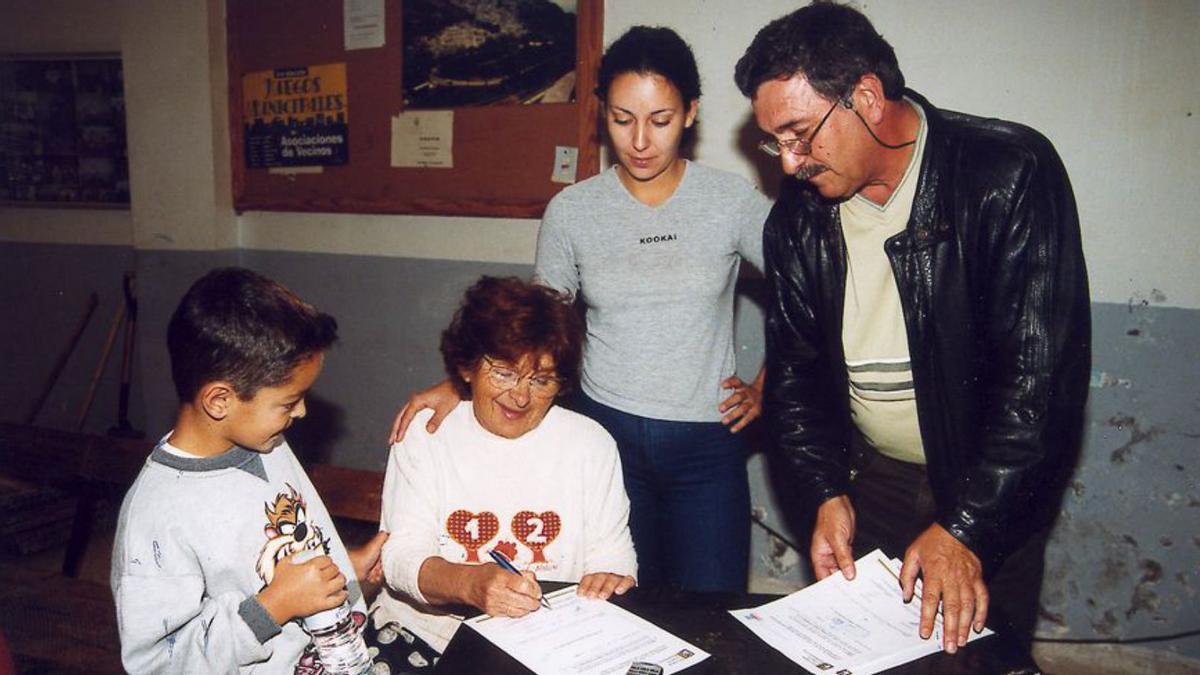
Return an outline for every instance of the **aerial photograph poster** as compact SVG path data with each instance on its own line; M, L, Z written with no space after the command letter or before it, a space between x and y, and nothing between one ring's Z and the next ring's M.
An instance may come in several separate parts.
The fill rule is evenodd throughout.
M343 165L348 162L348 115L345 63L328 64L284 68L248 73L243 76L245 155L248 168Z
M576 22L576 0L405 0L403 12L403 93L405 109L432 109L492 105L570 102L575 100Z

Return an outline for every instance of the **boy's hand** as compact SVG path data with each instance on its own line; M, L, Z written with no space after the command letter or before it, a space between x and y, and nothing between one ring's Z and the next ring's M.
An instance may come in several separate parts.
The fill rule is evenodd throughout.
M631 576L600 572L584 575L580 580L577 590L577 595L594 599L606 600L614 594L622 595L636 585L636 580Z
M533 572L525 571L519 576L503 569L493 563L474 566L469 570L470 580L467 596L471 604L492 616L522 617L540 607L541 590Z
M295 618L307 617L320 611L335 608L347 599L348 593L345 589L346 579L329 556L320 556L299 564L294 564L290 555L277 563L271 583L257 595L259 601L279 626Z
M381 557L382 547L387 540L389 535L384 531L380 531L369 542L358 548L348 549L347 553L360 584L379 585L383 580Z

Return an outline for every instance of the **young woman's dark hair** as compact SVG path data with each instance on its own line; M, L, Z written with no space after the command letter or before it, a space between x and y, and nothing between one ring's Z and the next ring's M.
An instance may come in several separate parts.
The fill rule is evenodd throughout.
M180 302L168 325L168 343L173 381L181 403L191 401L205 384L216 381L229 381L240 400L250 400L260 388L284 384L298 365L306 359L329 348L337 339L337 324L334 318L317 310L279 283L244 268L219 268L211 271L194 283Z
M776 20L761 29L736 65L735 80L741 92L752 99L760 85L769 80L787 78L797 74L802 74L816 92L831 100L842 98L865 74L874 73L882 82L885 96L894 101L903 95L905 82L892 47L874 28L865 15L850 7L829 2L818 1Z
M513 277L503 278L484 276L466 291L463 301L441 338L441 350L447 373L463 396L469 396L469 388L460 373L476 369L484 355L513 363L528 355L539 357L547 354L554 360L556 373L566 384L564 390L577 381L582 353L583 329L581 317L566 295L543 286Z
M634 26L611 44L601 58L596 95L602 100L606 100L613 80L619 75L630 72L641 74L657 74L671 82L680 93L685 107L692 101L699 99L701 94L700 78L694 56L688 44L675 31L664 27Z

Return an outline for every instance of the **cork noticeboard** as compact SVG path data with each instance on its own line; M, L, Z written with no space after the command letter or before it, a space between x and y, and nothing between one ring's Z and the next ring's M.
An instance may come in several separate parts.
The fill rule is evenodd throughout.
M283 0L229 0L226 4L233 197L237 211L255 210L539 217L550 198L565 186L551 180L558 147L577 148L576 181L599 171L598 102L593 93L602 44L603 0L576 0L574 100L558 103L467 105L453 108L452 168L401 168L392 166L392 118L405 111L403 11L429 7L429 0L385 0L383 22L384 45L380 47L347 50L342 18L346 0L317 0L300 3ZM318 104L337 111L321 119L345 129L344 141L327 153L320 167L279 167L280 160L256 145L264 130L247 124L252 87L263 72L294 73L306 70L322 73L324 90ZM436 0L451 3L511 7L542 0L502 2L483 0ZM321 138L343 138L327 132Z

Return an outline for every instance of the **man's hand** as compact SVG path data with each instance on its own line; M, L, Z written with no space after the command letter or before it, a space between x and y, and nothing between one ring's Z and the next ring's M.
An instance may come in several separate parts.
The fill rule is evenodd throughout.
M368 542L361 547L353 549L348 549L347 553L360 584L379 585L383 580L381 557L382 547L388 538L388 532L380 531Z
M631 576L608 573L592 573L583 576L578 585L577 595L594 599L606 600L614 594L622 595L636 585L636 580Z
M435 411L425 428L430 434L435 433L442 421L462 400L452 382L447 379L425 390L413 394L395 417L389 436L389 443L393 444L401 441L414 417L420 411L427 408Z
M851 546L855 531L855 514L848 496L842 495L825 501L818 509L811 542L810 557L817 581L823 579L840 569L847 580L853 579L856 573Z
M290 555L276 563L271 583L257 595L261 605L280 626L295 618L307 617L318 612L336 607L346 600L348 593L345 588L346 579L329 556L319 556L302 563L294 564Z
M974 553L935 522L907 548L901 572L901 581L905 602L911 601L915 591L915 582L919 573L923 575L923 591L921 599L921 619L919 631L922 638L927 638L932 634L939 603L943 607L944 630L944 651L954 654L958 648L966 644L972 624L976 632L983 630L988 610L988 591L982 579L982 564Z
M719 404L718 411L723 414L722 423L728 426L731 433L737 433L755 419L761 416L762 410L762 385L761 376L752 384L748 384L735 375L728 378L721 382L721 389L732 389L733 393Z

